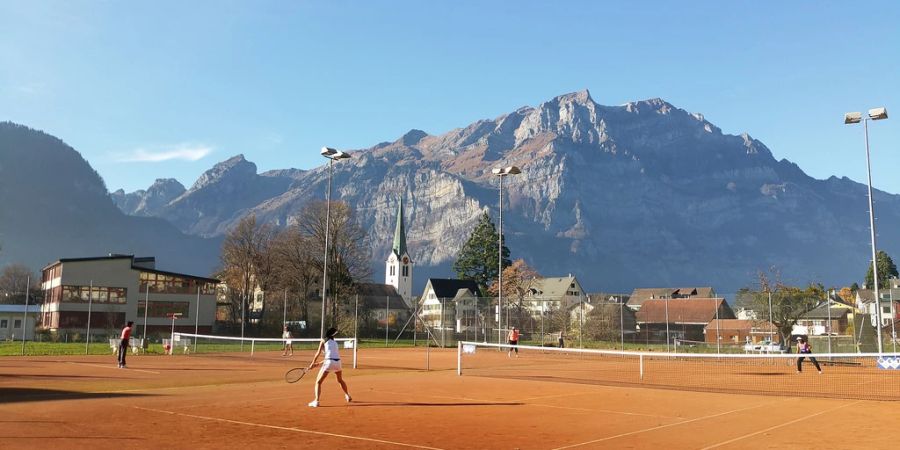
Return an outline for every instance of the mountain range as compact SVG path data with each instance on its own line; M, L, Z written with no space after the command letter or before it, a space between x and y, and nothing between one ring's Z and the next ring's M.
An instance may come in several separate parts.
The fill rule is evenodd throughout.
M13 263L24 263L35 271L57 259L107 255L111 253L157 256L157 267L163 270L184 272L204 276L211 274L217 265L221 239L211 239L187 235L163 219L151 217L132 217L121 212L112 201L102 179L79 153L59 139L42 132L8 122L0 122L0 267Z
M354 157L334 164L334 198L349 202L369 235L375 274L379 274L390 248L397 205L402 197L407 217L408 248L416 264L414 288L420 289L427 276L452 277L450 266L483 211L497 217L499 179L490 172L493 167L518 165L524 173L504 179L503 231L513 258L522 258L544 276L577 275L583 286L592 291L629 291L635 287L703 285L725 294L753 284L756 271L777 267L786 281L800 284L813 281L836 286L862 280L869 258L866 186L845 178L813 179L788 159L777 160L763 143L748 135L727 135L700 114L686 112L658 98L608 107L595 102L588 91L580 91L435 136L413 129L395 141L351 151ZM288 169L258 173L255 165L239 154L208 169L188 190L174 179L160 179L147 189L129 193L119 190L109 195L122 212L144 220L159 219L202 242L219 239L243 216L254 213L259 220L282 226L291 223L307 201L323 198L327 181L327 165L308 170ZM900 249L900 232L888 225L900 221L900 196L876 191L880 248L892 253Z

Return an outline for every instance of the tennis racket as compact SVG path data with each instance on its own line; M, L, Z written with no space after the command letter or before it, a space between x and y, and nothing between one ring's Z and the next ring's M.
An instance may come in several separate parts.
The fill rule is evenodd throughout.
M299 381L310 369L303 367L301 368L293 368L286 372L284 378L287 383L295 383Z

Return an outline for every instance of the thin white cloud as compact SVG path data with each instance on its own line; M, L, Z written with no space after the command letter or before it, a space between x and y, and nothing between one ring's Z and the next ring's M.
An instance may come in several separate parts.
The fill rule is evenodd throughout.
M213 147L205 144L189 143L183 143L172 146L163 146L151 149L142 148L138 148L124 154L118 154L116 158L118 162L161 162L173 160L192 161L196 161L201 159L213 152Z

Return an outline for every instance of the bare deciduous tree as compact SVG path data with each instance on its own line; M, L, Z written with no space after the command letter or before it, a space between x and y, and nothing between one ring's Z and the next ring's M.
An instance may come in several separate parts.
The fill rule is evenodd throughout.
M24 264L14 263L6 266L0 274L0 303L14 303L19 304L25 302L26 286L30 276L30 293L32 300L40 287L40 277Z
M366 244L368 236L356 220L354 212L345 202L331 202L330 213L326 210L327 206L326 202L310 202L301 212L297 220L297 226L301 234L307 238L308 247L311 252L311 262L318 273L322 273L324 266L326 215L331 219L328 228L328 251L329 265L328 286L325 292L329 294L331 324L340 324L339 317L342 310L341 303L352 291L354 282L367 279L371 276L370 259Z

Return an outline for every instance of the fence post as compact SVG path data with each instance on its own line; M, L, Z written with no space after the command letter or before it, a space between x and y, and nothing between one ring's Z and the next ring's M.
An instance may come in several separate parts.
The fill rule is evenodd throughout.
M461 377L461 365L462 345L462 341L458 341L457 363L457 375Z
M89 304L87 320L87 329L85 351L85 355L89 354L90 335L91 327L92 300L93 296L93 282L91 279L89 290Z
M645 355L641 354L639 356L639 367L640 379L642 382L644 373L643 356Z
M389 307L390 297L386 296L385 322L385 347L388 347L389 333L389 318L390 312L389 314L390 309Z

